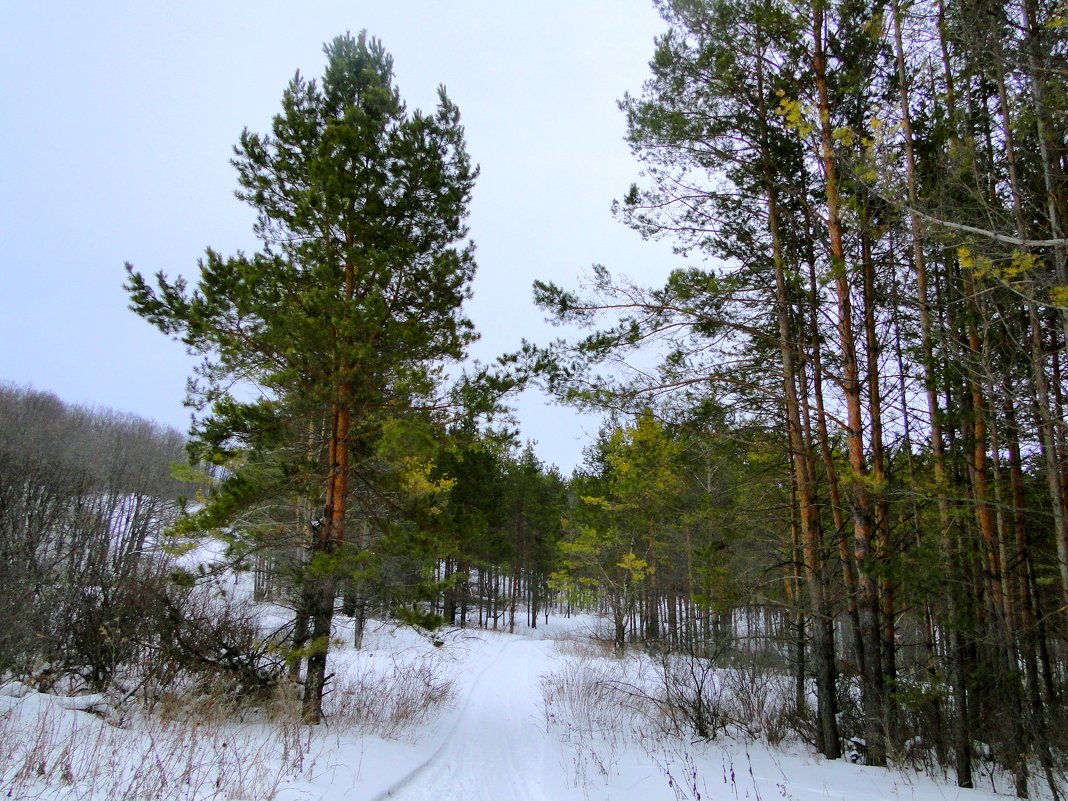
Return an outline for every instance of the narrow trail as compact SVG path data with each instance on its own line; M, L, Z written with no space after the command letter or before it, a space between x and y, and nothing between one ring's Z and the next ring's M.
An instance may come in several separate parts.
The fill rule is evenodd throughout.
M489 664L472 680L460 709L457 721L432 757L398 782L380 798L401 801L502 801L552 801L553 795L546 793L544 785L551 773L559 773L559 765L545 765L547 741L537 685L540 676L548 667L553 646L551 642L509 638L502 642Z

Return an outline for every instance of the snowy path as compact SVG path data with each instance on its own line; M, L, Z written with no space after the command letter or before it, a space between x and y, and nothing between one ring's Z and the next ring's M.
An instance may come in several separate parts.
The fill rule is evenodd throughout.
M556 796L558 764L546 764L547 744L538 686L539 676L549 668L553 647L551 642L509 638L501 643L489 663L471 682L456 722L430 760L395 785L392 792L381 797L403 801L425 801L429 799L464 801L552 801Z

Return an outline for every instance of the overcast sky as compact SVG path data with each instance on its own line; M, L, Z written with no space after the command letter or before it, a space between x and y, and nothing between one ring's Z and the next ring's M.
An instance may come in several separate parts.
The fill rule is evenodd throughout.
M123 263L128 260L143 272L196 277L196 262L208 245L224 253L256 249L252 211L233 197L236 179L228 158L242 128L265 132L294 71L317 78L323 67L322 43L341 33L366 29L394 56L398 87L410 108L432 109L437 85L444 83L462 115L472 158L482 166L469 217L479 268L469 312L483 337L473 354L484 361L517 347L523 337L542 343L557 335L531 301L531 284L537 277L573 286L593 262L647 283L659 283L672 265L669 247L647 242L610 216L609 206L637 176L637 164L623 141L624 123L615 101L640 89L661 23L649 0L354 0L331 2L42 2L0 2L0 101L0 380L54 392L66 400L130 411L185 430L189 417L181 402L191 363L181 347L126 310ZM523 436L534 440L540 457L569 473L598 424L531 392L518 401Z

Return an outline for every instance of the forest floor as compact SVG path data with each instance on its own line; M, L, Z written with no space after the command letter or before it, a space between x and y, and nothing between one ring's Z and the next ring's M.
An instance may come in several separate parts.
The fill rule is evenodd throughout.
M456 628L432 638L385 623L370 623L362 650L354 651L347 619L339 619L327 724L312 728L300 726L282 702L276 715L216 713L202 707L194 713L114 713L108 699L86 696L77 701L30 691L16 684L0 687L0 798L104 800L351 801L665 801L726 799L867 801L877 799L986 801L1013 795L1006 776L977 775L982 789L966 790L908 767L882 769L821 758L803 743L787 741L775 748L728 730L709 742L692 742L657 724L640 690L649 675L640 657L615 658L594 643L595 618L554 619L517 634ZM603 695L607 683L623 693Z

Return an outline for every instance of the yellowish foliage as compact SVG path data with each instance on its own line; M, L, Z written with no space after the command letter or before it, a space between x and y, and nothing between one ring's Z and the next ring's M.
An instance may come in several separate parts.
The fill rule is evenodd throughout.
M1051 29L1056 29L1068 25L1068 2L1063 2L1047 22L1046 26Z
M850 147L856 142L857 138L855 131L848 126L842 126L834 130L832 135L834 140L846 147Z
M810 105L798 100L786 97L784 91L779 91L780 102L776 112L783 117L788 128L797 132L801 138L808 138L814 131L816 127L811 119L812 109Z
M1033 270L1039 265L1039 259L1035 254L1019 250L1015 250L1012 255L1009 263L1003 270L1002 275L1006 280L1010 280Z
M425 497L447 492L456 484L455 480L450 478L432 479L431 475L434 468L433 462L414 456L409 456L402 459L400 477L402 485L406 491L417 497Z
M975 253L968 248L963 246L958 248L957 253L958 260L962 267L970 270L979 278L986 278L1006 282L1011 282L1032 271L1039 265L1039 259L1035 254L1020 250L1014 250L1009 259L996 263L987 256Z
M958 247L957 254L958 261L963 268L972 269L975 267L975 258L970 249L962 246L963 247Z
M617 566L627 571L634 582L641 582L648 575L652 572L648 562L638 557L632 552L626 552Z

